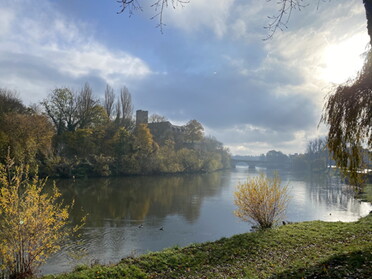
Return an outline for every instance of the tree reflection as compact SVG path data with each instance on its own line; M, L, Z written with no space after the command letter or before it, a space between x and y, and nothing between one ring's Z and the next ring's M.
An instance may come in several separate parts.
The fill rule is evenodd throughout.
M359 209L358 201L354 199L354 193L349 185L345 184L339 176L324 175L322 176L310 176L310 179L308 181L310 198L318 204L324 204L330 207L334 208L343 209L352 213L358 213Z
M101 226L109 224L113 226L120 220L130 221L139 224L147 218L153 218L162 219L169 215L178 215L182 216L189 222L193 222L199 217L201 205L205 198L215 195L221 190L223 183L223 177L221 172L211 173L212 174L196 175L170 176L162 177L157 176L139 177L127 177L88 179L72 181L73 180L61 180L56 182L63 195L63 199L67 202L74 200L75 205L71 214L73 220L79 220L83 215L88 214L87 222L86 226Z

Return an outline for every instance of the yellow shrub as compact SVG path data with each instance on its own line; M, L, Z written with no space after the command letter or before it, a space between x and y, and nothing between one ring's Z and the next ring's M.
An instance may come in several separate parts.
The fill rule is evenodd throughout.
M40 264L45 261L50 254L60 249L61 241L69 234L66 228L68 217L68 207L63 205L57 201L61 194L56 188L49 194L43 192L46 181L37 177L29 178L27 166L14 166L13 161L9 159L6 165L0 164L0 273L0 277L24 278L32 275Z
M277 173L273 178L268 178L263 174L261 174L257 177L249 178L246 182L237 186L237 190L234 194L235 196L235 203L239 208L234 212L236 216L240 218L244 221L250 222L257 225L262 229L271 227L283 218L289 199L287 192L288 188L287 186L281 187L281 181Z

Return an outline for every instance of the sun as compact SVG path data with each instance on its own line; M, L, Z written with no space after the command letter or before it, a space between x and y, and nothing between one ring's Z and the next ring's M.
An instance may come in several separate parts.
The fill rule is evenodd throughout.
M326 47L323 52L322 57L322 67L320 71L320 76L324 81L335 84L340 84L350 79L355 78L359 70L362 68L364 59L362 55L366 52L366 48L368 41L368 37L364 34L357 34L337 44L331 44Z

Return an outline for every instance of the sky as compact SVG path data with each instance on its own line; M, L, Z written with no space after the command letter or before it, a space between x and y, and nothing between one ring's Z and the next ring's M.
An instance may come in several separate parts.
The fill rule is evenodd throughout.
M326 96L338 85L353 77L361 67L368 42L365 13L362 1L339 0L333 1L307 1L310 5L293 13L285 31L278 30L271 39L265 40L269 34L264 27L269 23L269 17L278 11L277 1L255 0L191 0L187 5L166 8L163 17L164 27L162 31L157 27L158 19L150 19L157 13L150 6L151 1L143 1L143 11L139 11L130 16L125 12L119 15L120 6L116 0L97 1L85 0L0 0L0 87L17 91L19 98L27 105L40 103L54 88L67 87L78 90L88 81L97 98L103 99L106 84L112 86L118 95L121 87L126 86L131 93L134 109L148 110L150 115L154 113L164 116L174 124L181 125L194 118L204 125L206 135L215 137L231 150L231 154L248 155L258 155L271 150L279 150L287 154L305 152L308 141L326 135L327 127L318 126Z

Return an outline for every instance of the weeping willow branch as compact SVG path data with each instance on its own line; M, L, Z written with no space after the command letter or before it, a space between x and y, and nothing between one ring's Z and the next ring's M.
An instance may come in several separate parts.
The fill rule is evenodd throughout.
M360 171L364 166L363 149L367 148L368 155L371 159L372 141L372 49L367 54L364 66L358 75L356 79L337 87L334 93L329 95L325 104L321 120L329 127L328 138L328 146L333 155L338 167L349 177L354 185L360 184Z

